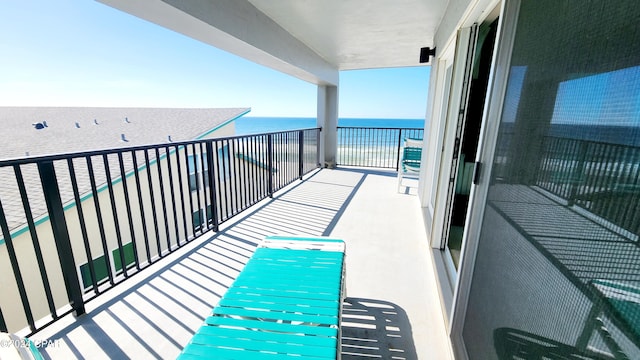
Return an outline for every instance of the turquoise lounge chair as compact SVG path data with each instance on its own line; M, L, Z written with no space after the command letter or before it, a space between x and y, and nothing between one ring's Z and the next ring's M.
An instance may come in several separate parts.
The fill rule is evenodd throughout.
M421 162L423 141L419 139L412 139L406 138L400 151L400 155L398 167L398 192L403 185L402 181L403 178L418 179L419 175Z
M232 285L180 355L178 359L340 359L340 324L342 304L344 297L345 246L342 240L325 238L272 236L265 239L255 252Z
M594 304L585 326L577 343L577 347L584 351L588 349L590 341L594 334L598 334L612 353L615 359L624 360L629 359L620 346L624 341L620 336L625 337L639 347L640 331L640 287L637 282L631 282L603 279L595 279L590 282L598 297ZM609 326L617 327L620 331L612 333ZM615 321L607 321L607 319Z

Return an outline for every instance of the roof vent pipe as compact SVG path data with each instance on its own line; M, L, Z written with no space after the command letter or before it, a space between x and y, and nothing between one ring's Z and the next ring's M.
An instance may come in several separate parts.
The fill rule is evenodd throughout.
M48 127L46 123L46 121L44 121L40 123L35 123L31 124L33 125L35 129L40 130L45 128Z
M95 125L99 125L98 121L96 120L98 119L94 119L94 123Z
M124 122L126 123L130 123L130 120L129 122L128 117L125 117Z
M126 142L130 141L127 139L126 138L124 132L123 134L122 132L121 137L121 141Z
M75 126L76 128L80 128L80 126L79 122L75 122Z
M171 139L171 135L168 135L168 142L173 142L172 137Z

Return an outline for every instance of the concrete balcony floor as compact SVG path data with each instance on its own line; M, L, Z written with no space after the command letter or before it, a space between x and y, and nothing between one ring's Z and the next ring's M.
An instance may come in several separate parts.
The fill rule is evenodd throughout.
M45 356L54 359L90 358L175 358L240 271L261 239L272 234L323 235L345 239L347 246L347 300L343 307L342 359L380 358L385 359L448 359L452 357L449 342L445 330L435 278L415 187L404 193L397 193L395 171L341 168L333 170L320 170L278 192L275 196L256 205L222 227L219 232L206 234L133 278L87 304L87 314L79 318L68 316L31 337L36 340L46 340L49 345L41 350Z

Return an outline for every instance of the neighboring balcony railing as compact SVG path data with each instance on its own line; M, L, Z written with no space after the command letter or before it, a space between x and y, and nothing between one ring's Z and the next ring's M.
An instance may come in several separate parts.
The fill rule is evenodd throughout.
M0 225L2 236L0 243L0 281L3 285L0 300L0 331L23 331L29 335L49 325L68 313L82 314L86 303L179 248L210 230L218 230L219 225L318 167L320 129L301 130L79 153L0 161Z
M544 152L536 183L540 187L566 200L569 205L576 205L605 220L635 235L640 235L640 147L608 143L547 136L544 143Z
M400 152L400 148L405 138L423 139L424 135L424 130L419 128L383 128L361 127L338 127L337 140L338 147L337 160L338 165L369 167L392 168L397 170L399 161Z

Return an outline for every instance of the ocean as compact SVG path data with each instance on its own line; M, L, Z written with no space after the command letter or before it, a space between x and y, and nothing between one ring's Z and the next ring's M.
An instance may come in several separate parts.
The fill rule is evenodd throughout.
M241 117L235 121L236 135L245 135L269 132L310 128L316 127L316 118L296 117ZM425 123L424 119L381 119L359 118L340 118L338 121L338 126L359 127L399 128L424 128Z
M615 126L596 124L550 124L546 135L559 138L580 140L594 142L629 146L632 147L640 147L640 126ZM515 130L515 123L501 123L501 132L507 134L512 134Z
M551 124L547 132L548 136L604 143L623 145L634 147L640 147L640 127L636 126L576 125L572 124ZM241 117L235 121L236 135L246 135L316 127L316 119L307 117ZM426 121L422 119L382 119L360 118L340 118L337 126L351 127L396 128L414 128L423 129ZM370 137L369 141L361 140L365 142L370 142L374 143L379 140L381 132L373 136L369 133L358 133L352 132L347 136L355 137ZM514 123L501 123L501 132L511 134L514 130ZM397 135L389 136L382 135L389 138L391 142L395 142Z

